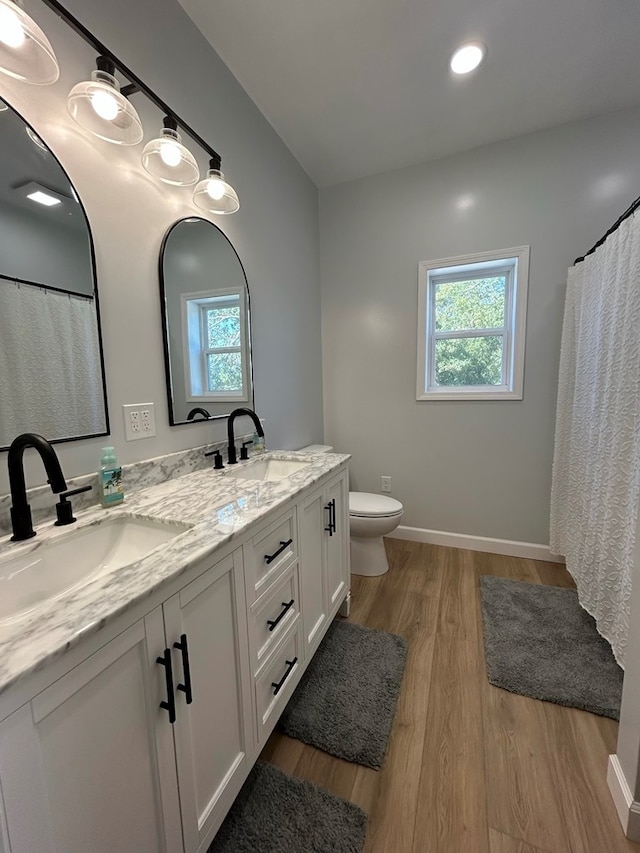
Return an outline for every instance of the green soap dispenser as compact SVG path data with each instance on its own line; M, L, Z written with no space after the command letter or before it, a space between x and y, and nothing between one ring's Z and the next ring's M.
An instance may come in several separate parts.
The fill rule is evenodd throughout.
M114 447L103 447L99 475L100 497L101 502L104 507L112 506L123 501L124 495L122 481L122 469L118 464Z

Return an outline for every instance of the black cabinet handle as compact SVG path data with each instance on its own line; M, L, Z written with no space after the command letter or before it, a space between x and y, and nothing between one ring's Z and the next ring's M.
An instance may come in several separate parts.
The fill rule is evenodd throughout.
M273 689L273 695L277 695L283 686L288 677L292 671L297 662L297 657L294 657L293 660L287 660L286 662L287 668L283 676L280 681L276 683L273 681L271 685Z
M288 546L292 544L293 540L289 539L290 540L284 541L280 540L280 547L271 555L264 555L264 559L267 565L269 564L283 552Z
M280 613L275 620L267 620L267 624L270 632L274 630L289 610L294 604L294 599L291 599L288 603L282 602L283 609Z
M160 708L168 711L170 724L174 724L176 718L175 703L171 657L171 649L165 648L163 656L157 656L156 663L165 667L166 688L167 694L167 700L160 703Z
M324 507L329 513L329 526L325 527L325 531L331 536L336 532L335 517L335 499L333 499Z
M185 693L186 697L186 704L191 704L193 700L188 647L186 634L182 634L179 642L174 642L173 647L180 650L182 655L182 661L184 677L184 683L177 684L177 689Z

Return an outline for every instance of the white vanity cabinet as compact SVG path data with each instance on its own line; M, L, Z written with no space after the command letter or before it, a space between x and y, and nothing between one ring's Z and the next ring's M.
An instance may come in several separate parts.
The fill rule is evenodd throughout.
M241 554L240 549L213 566L157 608L32 699L0 725L0 776L12 853L172 853L205 850L250 770L254 742L251 709L249 661Z
M350 578L349 557L349 535L347 470L343 469L339 474L333 476L321 487L311 492L301 500L299 513L300 535L300 570L301 604L303 615L304 641L307 656L311 656L324 635L329 622L334 617L348 590Z
M81 645L2 696L6 715L0 723L0 853L205 853L347 591L349 580L347 493L347 472L344 464L317 485L306 488L261 523L250 526L229 546L189 569L182 584L175 578L162 596L162 587L145 604L137 604L129 620L121 615L100 634L92 635L83 656Z
M172 653L175 714L173 730L185 852L190 853L206 849L238 792L251 767L254 742L252 721L246 609L241 553L239 549L200 576L163 604L166 646ZM166 719L159 722L170 727Z
M161 725L155 695L157 649L164 648L164 633L161 609L157 608L33 698L0 724L0 765L2 791L11 853L129 853L172 853L183 848L171 725Z

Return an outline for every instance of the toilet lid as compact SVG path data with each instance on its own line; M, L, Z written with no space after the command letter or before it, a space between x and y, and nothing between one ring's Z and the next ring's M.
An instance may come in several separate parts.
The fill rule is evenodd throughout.
M403 512L403 505L398 501L389 497L373 493L353 492L349 492L349 514L353 516L364 517L383 517L397 515Z

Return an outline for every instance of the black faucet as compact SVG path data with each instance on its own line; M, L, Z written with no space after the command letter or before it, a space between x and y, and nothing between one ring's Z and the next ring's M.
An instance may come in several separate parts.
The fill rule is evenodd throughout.
M27 501L25 480L23 464L23 452L28 447L33 447L41 456L51 488L54 493L60 493L66 491L67 487L58 458L52 446L46 439L39 435L31 433L24 433L15 438L9 449L8 456L8 463L10 487L12 504L10 512L13 530L11 541L23 541L36 535L32 525L31 509Z
M191 409L187 416L187 420L191 421L195 420L195 416L199 414L203 416L203 419L210 419L211 417L210 413L205 409L201 407L197 407L192 409Z
M264 437L264 433L259 418L253 410L246 408L237 408L231 412L228 418L228 464L236 464L237 462L234 432L234 421L237 416L249 416L253 421L259 436Z

